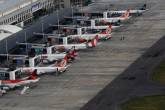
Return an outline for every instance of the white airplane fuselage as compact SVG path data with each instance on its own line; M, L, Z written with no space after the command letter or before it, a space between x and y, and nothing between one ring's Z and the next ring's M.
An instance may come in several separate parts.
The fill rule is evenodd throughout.
M35 78L37 79L32 79L28 80L30 79L25 80L27 79L23 80L3 80L5 81L1 80L0 79L1 84L0 82L0 86L4 87L4 89L8 89L6 90L11 89L22 86L24 86L28 84L34 83L38 82L40 78Z
M113 17L109 18L100 18L96 19L101 21L102 20L104 20L106 22L110 23L115 22L122 21L130 19L130 17Z
M93 26L84 27L82 28L91 29L95 29L99 30L106 29L110 26L108 25L104 25L106 26L95 26L91 27ZM121 26L116 26L112 25L112 29L115 29L120 27Z
M104 34L99 33L97 34L88 34L76 35L72 35L68 36L71 38L75 38L79 37L77 38L82 38L86 40L91 40L92 39L97 35L99 40L106 39L112 38L111 37L112 34L111 33L109 34L110 33Z
M131 14L142 13L146 11L147 10L130 10L129 13ZM116 13L117 13L121 14L126 12L126 10L123 10L119 11L109 11L109 13L113 13L111 14Z
M63 72L70 66L68 64L67 66L61 67L54 66L53 68L53 66L49 66L37 67L24 67L23 69L27 71L32 71L36 69L37 70L37 74L40 75L41 74L50 73Z
M88 48L86 43L81 43L79 44L68 44L56 45L57 48L61 48L72 49L73 47L77 50L87 49Z

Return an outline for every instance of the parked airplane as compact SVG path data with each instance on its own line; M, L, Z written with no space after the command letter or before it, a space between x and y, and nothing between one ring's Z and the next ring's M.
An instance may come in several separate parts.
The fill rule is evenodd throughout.
M79 38L79 41L82 42L93 39L95 35L96 36L97 36L99 40L106 40L111 38L112 37L111 34L112 36L111 30L112 32L112 26L110 25L108 26L106 27L108 28L102 29L92 29L84 27L80 28L76 28L78 29L78 33L74 35L72 35L66 36L73 39L78 38ZM83 31L84 29L84 33Z
M94 38L90 40L86 40L82 43L78 40L76 38L72 39L68 37L65 37L61 38L63 39L63 44L53 45L56 47L54 48L61 49L70 49L74 47L75 50L87 49L88 48L95 47L97 45L98 35L94 36L96 37L92 37ZM54 36L50 36L47 38L52 39L56 39L56 37Z
M103 29L107 29L109 26L110 24L111 26L111 28L114 29L119 28L121 26L119 22L112 23L108 22L105 22L107 21L103 19L103 20L92 19L90 20L82 20L78 22L82 22L81 21L85 23L79 23L76 25L52 25L50 26L56 27L60 27L60 29L65 29L69 28L72 29L81 27L82 28L93 29L97 29L97 30L101 29L99 30Z
M104 12L104 17L102 18L95 18L94 20L100 21L104 20L106 22L111 22L109 23L115 22L119 22L124 21L130 19L131 15L130 17L130 10L129 9L127 10L123 13L122 14L121 16L117 17L110 17L109 19L108 14L108 12Z
M68 64L67 66L67 60L68 62L67 55L62 59L56 59L56 56L52 54L46 54L38 55L34 56L34 55L30 53L29 56L17 55L13 55L7 54L9 55L4 54L0 54L0 56L5 56L10 57L8 58L12 60L12 63L11 64L16 66L18 68L22 67L23 70L32 71L37 70L37 74L39 75L45 73L60 73L65 71L69 66ZM48 58L49 57L53 57L51 58L55 60L50 61Z
M68 60L72 60L75 59L76 55L77 57L77 53L74 48L72 48L68 50L63 50L63 51L56 49L54 45L51 45L51 43L49 44L43 44L27 43L18 43L17 41L17 43L19 46L19 48L27 53L28 49L29 50L35 54L35 55L46 54L53 54L54 57L49 56L46 58L50 61L53 61L55 57L55 59L61 59L65 57L66 55L68 58ZM52 41L48 40L48 43Z
M98 35L98 39L103 39L105 40L111 38L111 34L113 33L111 33L113 28L116 28L120 26L112 26L110 23L104 26L96 26L95 22L93 19L91 22L91 26L83 27L71 26L59 25L65 29L69 31L66 31L66 36L73 39L76 38L77 38L78 41L78 37L81 42L84 41L93 39L96 35ZM76 31L76 32L74 31L74 34L69 34L72 33L72 30L77 30Z
M40 78L37 78L37 73L36 75L37 70L35 70L32 72L28 72L28 74L25 70L24 72L23 69L19 68L10 71L10 69L8 68L4 68L2 69L1 67L0 72L1 77L0 82L0 86L2 94L6 93L7 90L14 89L14 88L26 86L30 84L38 82Z
M148 5L144 4L143 6L138 9L137 9L132 10L131 8L130 13L130 15L138 14L142 14L143 12L147 10L146 7ZM119 11L108 11L108 13L113 14L122 14L126 12L126 10L121 10Z
M29 64L28 66L23 68L25 70L35 70L36 68L37 72L38 75L48 73L58 73L56 74L61 73L66 71L66 69L71 65L67 65L68 60L66 55L63 59L62 59L51 62L47 59L48 55L40 55L36 56L32 58L29 59ZM52 56L54 55L50 55L48 56Z
M87 28L87 29L96 29L99 30L99 29L102 30L102 29L107 29L110 25L111 29L116 29L119 28L121 26L120 23L109 23L109 22L104 21L104 20L100 21L97 22L97 20L91 20L91 25L90 26L87 26L82 28ZM93 23L92 23L93 22ZM96 22L97 22L97 23Z

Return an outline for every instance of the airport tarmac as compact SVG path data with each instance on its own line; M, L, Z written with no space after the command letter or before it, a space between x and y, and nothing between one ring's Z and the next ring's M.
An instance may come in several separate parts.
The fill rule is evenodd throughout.
M156 4L151 6L150 10L144 13L144 15L133 19L118 31L113 33L113 38L108 41L102 42L98 47L87 50L80 52L78 58L73 63L67 71L59 76L49 75L42 76L41 81L37 85L30 89L23 95L19 95L18 91L10 92L4 96L0 98L0 109L3 110L48 110L78 110L91 99L101 90L107 85L111 82L119 75L147 50L150 47L161 38L164 34L165 26L165 22L163 18L165 17L164 4L165 2L162 0L157 0L161 2L155 2ZM150 0L146 3L153 3L155 0ZM128 0L123 0L123 3L126 4ZM136 4L136 1L141 2L138 0L134 0L133 4ZM125 39L121 40L124 35Z

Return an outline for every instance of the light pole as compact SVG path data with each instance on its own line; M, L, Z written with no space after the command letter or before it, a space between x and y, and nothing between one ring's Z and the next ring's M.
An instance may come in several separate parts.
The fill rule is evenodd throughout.
M41 24L42 26L42 31L43 39L42 37L43 41L44 42L45 42L44 29L44 25L43 20Z
M83 8L83 4L82 0L80 2L80 3L82 16L83 16L83 12L82 14Z
M9 59L8 52L8 43L6 38L5 43L6 41L5 45L6 43L6 48L7 60L7 65L9 63Z
M59 18L59 10L57 8L57 18L58 30L58 32L60 28L59 27L60 23Z
M73 6L71 6L72 15L72 19L74 15L72 14L74 14L73 9L74 11Z

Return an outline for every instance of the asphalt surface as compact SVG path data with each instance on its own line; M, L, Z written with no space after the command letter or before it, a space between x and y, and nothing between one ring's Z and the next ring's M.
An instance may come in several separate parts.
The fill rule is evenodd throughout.
M79 110L80 108L83 110L113 110L117 109L119 104L131 97L137 94L141 95L148 94L153 94L159 92L163 92L159 90L165 90L160 86L156 86L159 84L150 85L147 79L150 81L148 69L149 70L154 66L155 62L159 61L161 57L150 57L155 51L159 53L163 55L162 51L164 46L162 45L155 49L150 51L151 54L146 54L145 59L144 57L140 58L142 54L155 43L164 35L165 26L164 16L165 18L164 4L164 0L158 0L161 2L154 2L154 0L151 0L147 2L149 4L150 10L144 13L144 15L137 18L132 19L121 28L118 32L114 32L111 40L101 43L98 47L83 51L79 53L79 57L73 62L68 71L58 77L53 75L46 75L41 77L41 81L35 86L27 91L23 96L18 94L19 91L13 91L0 98L0 109L3 110L45 110ZM123 0L123 4L127 7L129 2L129 6L134 5L142 3L143 1L136 0L128 2L130 0ZM123 35L125 38L124 40L120 40ZM159 44L164 43L164 40L162 40ZM119 1L115 1L116 4ZM155 92L150 92L153 90Z
M150 39L163 37L157 42L140 57L132 64L121 74L114 80L101 91L91 100L83 107L82 106L81 110L121 110L120 105L130 99L134 97L142 96L157 95L165 95L164 91L165 89L165 85L157 83L151 80L152 75L153 71L158 64L164 59L165 59L165 45L164 27L165 26L164 21L164 9L165 9L162 4L165 2L163 0L159 0L154 4L148 12L146 12L144 16L140 18L125 30L123 33L127 33L127 38L130 39L132 37L136 42L133 46L135 46L137 42L138 44L140 50L141 44L141 43L145 43ZM141 24L140 27L136 25ZM139 37L138 39L134 37ZM128 37L129 35L131 37L129 38ZM124 1L128 2L128 0ZM136 31L136 33L132 32ZM157 41L156 39L154 40ZM131 43L130 41L129 44Z

